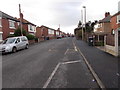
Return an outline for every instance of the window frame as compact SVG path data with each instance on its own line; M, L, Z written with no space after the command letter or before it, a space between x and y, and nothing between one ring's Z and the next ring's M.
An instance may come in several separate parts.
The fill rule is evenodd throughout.
M15 29L15 21L11 20L9 20L9 28L11 28Z
M54 35L54 30L48 29L48 34L50 34Z
M29 30L27 31L32 32L36 32L36 27L33 25L30 24L28 25L29 29L28 27Z
M120 24L120 15L117 15L116 18L117 18L116 23L119 24Z

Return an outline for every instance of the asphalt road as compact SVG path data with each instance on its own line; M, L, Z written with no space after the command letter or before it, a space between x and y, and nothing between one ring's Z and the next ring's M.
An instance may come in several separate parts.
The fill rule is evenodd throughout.
M98 85L95 80L84 61L82 57L77 50L75 46L73 40L75 40L71 37L72 38L56 39L47 41L32 45L30 45L29 49L18 51L18 52L5 55L2 56L2 84L3 88L48 88L99 88Z
M118 65L119 63L119 58L113 56L94 47L90 46L85 42L80 40L76 40L76 44L84 55L91 66L96 73L98 75L102 82L105 86L107 88L116 88L120 87L119 83L120 77L119 67L120 65Z

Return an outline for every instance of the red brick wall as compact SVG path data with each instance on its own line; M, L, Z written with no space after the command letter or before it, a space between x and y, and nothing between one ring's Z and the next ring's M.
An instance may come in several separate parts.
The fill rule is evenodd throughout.
M48 35L48 28L44 27L43 30L43 34L46 38Z
M22 28L27 31L25 32L28 32L28 24L22 24Z
M3 36L3 40L7 38L10 32L9 27L9 21L6 19L2 19L2 26Z
M0 27L0 33L2 31L2 27Z
M118 28L117 21L117 16L115 16L111 18L111 25L112 29L116 30Z
M111 23L104 23L104 32L107 33L111 33L112 28L111 27Z
M39 27L37 27L36 30L36 37L41 38L42 36L42 29Z
M16 28L17 30L18 26L17 22L15 22L15 29L9 28L9 20L7 19L2 19L2 26L3 36L3 40L7 38L10 33L10 32L14 32Z

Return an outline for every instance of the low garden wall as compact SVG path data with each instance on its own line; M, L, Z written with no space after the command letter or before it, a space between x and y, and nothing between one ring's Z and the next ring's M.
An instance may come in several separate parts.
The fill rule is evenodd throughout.
M115 56L118 56L117 52L115 48L115 46L107 45L105 45L105 50L106 52L111 54Z
M35 42L35 40L29 40L29 44L34 44Z

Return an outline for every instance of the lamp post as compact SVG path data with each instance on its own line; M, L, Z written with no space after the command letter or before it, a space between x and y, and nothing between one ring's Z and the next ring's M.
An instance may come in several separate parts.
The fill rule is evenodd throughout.
M85 30L85 39L86 37L86 6L83 6L84 12L84 18Z
M82 40L84 40L84 36L83 25L83 10L81 10L81 15L82 27Z

